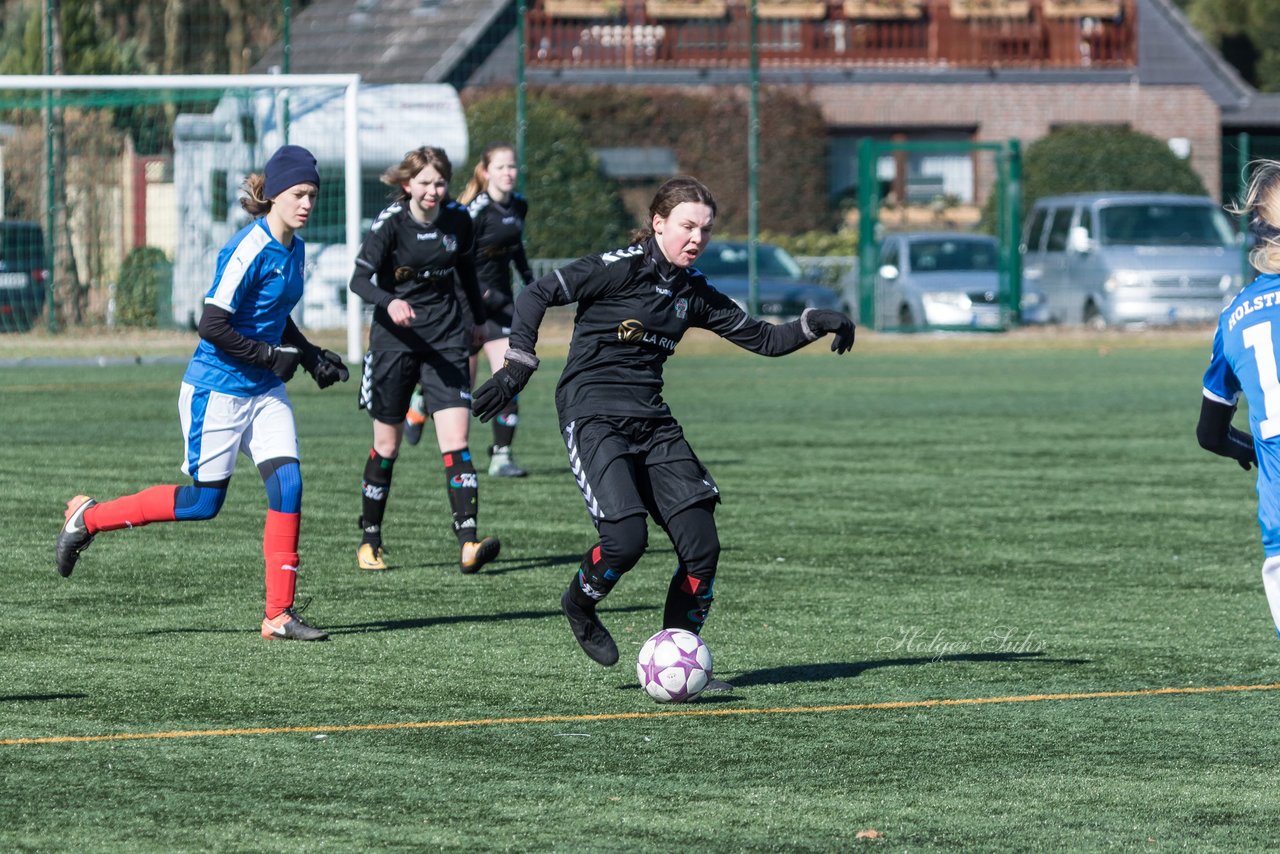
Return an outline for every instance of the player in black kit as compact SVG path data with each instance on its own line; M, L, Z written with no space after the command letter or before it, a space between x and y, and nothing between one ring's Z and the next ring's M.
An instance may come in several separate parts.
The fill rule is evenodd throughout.
M662 397L664 363L690 327L704 328L747 350L772 357L790 353L829 333L834 333L832 350L842 354L854 345L854 324L843 313L808 308L798 320L777 326L752 318L716 289L692 266L708 242L717 209L710 191L693 177L679 176L663 184L650 205L650 224L629 247L583 258L532 283L516 299L513 326L503 368L475 392L473 408L483 421L492 418L526 385L538 364L535 349L539 327L547 307L578 303L567 363L557 388L556 404L571 466L599 535L560 601L575 637L588 656L606 667L617 662L618 648L595 612L599 603L647 548L646 514L652 516L673 543L678 561L666 598L662 627L700 631L708 613L720 549L713 513L720 495L713 479L696 457Z
M464 208L447 197L452 167L444 150L426 146L407 153L402 162L383 173L382 182L399 189L398 198L377 217L360 250L349 288L375 307L359 400L373 418L374 437L362 484L362 540L356 559L361 569L384 570L381 530L393 471L403 433L405 415L415 386L422 385L445 467L446 488L453 515L453 527L461 549L460 568L463 573L475 572L499 554L499 540L477 535L478 480L468 447L471 393L468 344L478 332L467 320L457 293L462 292L478 325L486 316L474 273L472 221Z
M514 148L509 143L495 142L486 146L470 180L458 198L471 215L475 231L475 261L476 273L488 317L484 324L483 349L492 371L500 369L508 345L514 300L511 271L513 266L526 285L532 281L533 275L524 251L523 232L528 210L527 200L514 190L518 171ZM500 477L523 477L527 473L515 463L511 450L518 421L518 402L514 399L493 421L493 443L490 447L489 475ZM406 418L405 441L416 445L426 421L421 395L415 394ZM477 357L473 354L471 362L472 380L476 377Z

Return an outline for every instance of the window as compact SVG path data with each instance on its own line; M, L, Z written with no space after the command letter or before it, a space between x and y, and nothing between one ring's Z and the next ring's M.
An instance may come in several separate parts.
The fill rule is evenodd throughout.
M1035 211L1025 233L1023 250L1028 251L1038 251L1041 246L1045 221L1047 217L1047 209L1041 208Z
M993 241L973 240L924 240L912 241L909 245L910 267L915 272L988 271L997 271L998 247Z
M1059 251L1065 251L1067 243L1069 230L1073 212L1072 208L1060 208L1055 212L1049 230L1045 250L1050 252Z
M1171 245L1228 246L1234 241L1234 230L1225 215L1214 206L1194 204L1167 204L1153 203L1114 205L1104 208L1100 214L1102 242L1106 245L1136 245L1159 246Z

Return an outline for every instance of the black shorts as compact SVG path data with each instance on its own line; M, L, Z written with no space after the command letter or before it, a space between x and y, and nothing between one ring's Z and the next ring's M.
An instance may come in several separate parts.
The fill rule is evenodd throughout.
M422 385L427 414L449 408L470 407L472 398L467 348L457 347L420 353L409 351L373 350L366 353L360 391L360 406L368 410L373 418L384 423L398 424L405 418L415 387Z
M640 513L647 513L661 525L679 511L703 501L719 502L719 491L711 475L700 462L684 437L682 429L673 418L646 419L617 416L592 416L569 423L561 431L568 450L570 464L593 522L614 521Z
M513 320L513 316L509 306L507 311L490 316L483 327L483 342L487 343L492 341L505 339L510 337Z

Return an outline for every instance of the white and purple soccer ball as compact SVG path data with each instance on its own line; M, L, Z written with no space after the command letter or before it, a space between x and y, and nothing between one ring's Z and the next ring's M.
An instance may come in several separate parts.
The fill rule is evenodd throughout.
M641 686L649 696L660 703L679 703L691 700L700 694L710 681L712 672L712 657L709 648L697 634L682 629L663 629L648 639L641 649L637 663L637 676Z

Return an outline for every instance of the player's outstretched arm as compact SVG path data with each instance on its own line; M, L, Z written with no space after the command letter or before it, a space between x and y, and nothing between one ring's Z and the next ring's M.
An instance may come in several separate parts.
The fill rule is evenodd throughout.
M734 344L757 354L774 357L790 354L830 333L834 333L831 350L843 354L852 348L854 337L854 324L848 317L838 311L806 309L798 320L776 325L747 315L730 300L717 293L715 297L719 304L712 306L705 327Z
M1196 432L1198 441L1202 448L1216 454L1236 460L1243 469L1248 470L1256 463L1256 452L1252 435L1230 426L1236 407L1205 397L1202 401L1201 413Z
M853 347L855 334L855 328L851 319L841 312L821 309L807 309L800 318L800 322L815 339L829 333L834 334L830 350L842 355Z

